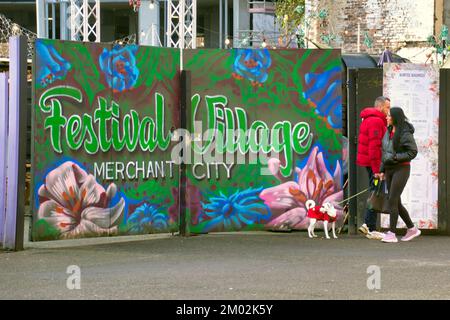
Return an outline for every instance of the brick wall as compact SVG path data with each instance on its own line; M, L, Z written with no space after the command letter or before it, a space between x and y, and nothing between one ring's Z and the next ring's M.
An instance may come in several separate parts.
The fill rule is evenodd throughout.
M306 0L313 9L327 8L329 13L329 26L315 25L313 36L316 41L320 41L320 34L330 32L340 35L343 39L342 48L344 52L357 52L358 46L358 22L360 26L360 52L379 53L387 46L391 50L396 51L401 47L424 47L428 36L434 33L435 0L316 0ZM373 48L368 48L364 43L364 35L366 31L373 42ZM448 21L450 19L450 1L446 1Z

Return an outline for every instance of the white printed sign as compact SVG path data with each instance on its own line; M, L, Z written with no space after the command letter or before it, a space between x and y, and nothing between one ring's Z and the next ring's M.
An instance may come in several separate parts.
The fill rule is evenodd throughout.
M414 136L419 150L417 157L411 163L411 174L401 198L403 204L408 211L415 225L423 229L437 229L438 213L438 149L439 103L439 68L435 65L407 64L392 64L384 64L384 72L383 87L384 95L391 99L391 107L400 107L404 110L405 114L415 128ZM389 227L389 215L382 215L381 226ZM396 227L402 228L406 227L400 217Z

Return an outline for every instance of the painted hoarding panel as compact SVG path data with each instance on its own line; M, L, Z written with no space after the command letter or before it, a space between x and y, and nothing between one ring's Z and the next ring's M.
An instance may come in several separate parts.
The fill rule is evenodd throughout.
M122 234L135 234L173 231L177 229L178 212L173 193L178 187L178 172L170 159L171 139L171 130L179 126L179 50L131 46L124 47L100 44L44 40L38 39L36 43L36 53L33 124L34 128L32 165L34 170L33 185L33 226L32 239L37 240L61 239Z
M404 110L405 114L415 128L414 136L418 147L418 155L411 163L411 174L402 196L402 203L408 211L412 220L421 229L437 229L438 217L438 160L439 116L439 70L437 66L433 65L405 64L384 64L384 95L390 97L392 107L400 107ZM389 215L382 215L382 227L389 227ZM397 225L400 229L407 227L400 218Z
M184 54L185 69L192 71L192 101L191 110L188 114L188 129L194 133L194 150L191 163L187 168L187 206L191 232L198 233L216 231L260 230L264 229L279 230L305 229L310 220L306 217L305 200L312 199L319 205L329 201L337 206L338 223L342 223L342 207L338 203L342 198L342 125L341 64L340 52L336 50L300 50L235 49L231 50L187 50Z

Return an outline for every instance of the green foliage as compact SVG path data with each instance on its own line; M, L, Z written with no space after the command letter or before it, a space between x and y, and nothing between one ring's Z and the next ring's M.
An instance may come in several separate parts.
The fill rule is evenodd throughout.
M364 44L365 44L368 49L369 47L369 49L373 47L373 41L370 37L367 31L364 34Z
M298 25L302 24L305 13L305 0L279 0L276 2L275 13L278 19L280 19L283 29L290 28L296 29Z
M444 64L448 56L449 50L450 50L450 46L448 46L448 27L445 25L443 25L440 32L439 37L439 38L433 35L428 36L427 41L429 45L433 47L438 55L442 55L442 60L440 63Z
M445 40L447 41L448 37L448 31L449 31L447 26L445 25L443 25L440 33L440 39Z
M305 10L305 0L278 0L276 3L275 14L281 26L284 31L286 37L289 38L293 35L297 33L299 26L302 26L304 24Z
M327 26L328 24L329 13L327 9L319 8L315 10L311 11L306 14L305 4L305 0L278 0L276 3L276 7L275 12L277 19L281 26L284 40L281 45L288 48L292 39L295 39L298 48L306 48L306 42L311 40L307 38L308 31L314 26L313 22L317 22L321 26ZM338 35L333 33L332 30L328 30L328 33L321 36L321 42L328 47L332 47L332 42L342 42L342 38ZM320 45L314 44L318 47Z
M338 42L343 40L339 37L340 36L334 34L328 33L329 34L325 34L321 35L321 41L327 45L327 46L331 46L331 43L334 41Z
M318 17L321 19L326 19L328 16L328 11L325 9L323 9L318 13Z
M435 37L433 35L429 35L431 36L428 36L427 41L431 46L435 47L437 44Z

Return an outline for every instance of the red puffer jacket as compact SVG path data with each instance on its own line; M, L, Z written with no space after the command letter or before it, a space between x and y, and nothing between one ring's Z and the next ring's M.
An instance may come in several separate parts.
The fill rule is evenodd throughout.
M371 167L374 174L375 173L379 173L382 153L382 139L387 129L387 123L386 116L380 111L375 108L365 108L361 113L362 122L360 128L358 139L357 160L357 165L365 167Z

